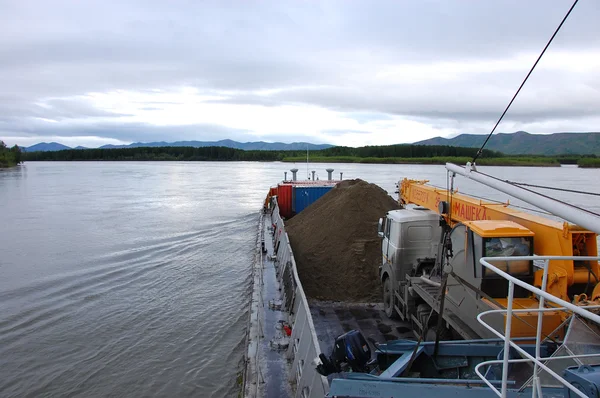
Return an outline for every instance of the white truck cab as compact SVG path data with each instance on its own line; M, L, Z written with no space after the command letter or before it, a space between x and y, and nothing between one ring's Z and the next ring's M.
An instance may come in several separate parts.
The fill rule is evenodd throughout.
M402 209L390 211L385 218L379 220L379 235L382 239L382 263L380 271L380 276L384 291L384 302L386 314L391 317L395 315L393 309L394 301L392 296L395 292L402 291L401 285L406 283L406 275L428 272L423 267L433 266L440 246L442 230L440 226L440 215L432 211L421 207L408 207Z

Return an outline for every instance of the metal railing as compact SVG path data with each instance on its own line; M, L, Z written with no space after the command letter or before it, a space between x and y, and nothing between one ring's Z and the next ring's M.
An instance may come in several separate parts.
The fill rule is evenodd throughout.
M505 398L507 394L509 364L513 363L532 362L534 366L532 381L532 397L542 397L542 387L539 377L540 370L544 371L570 390L572 394L586 398L585 394L554 371L544 363L553 360L599 356L600 354L590 354L544 357L540 355L542 340L543 312L552 311L565 311L579 316L600 326L600 317L588 310L592 308L600 308L600 306L577 306L561 299L546 292L549 262L555 260L599 261L600 257L582 256L515 256L513 257L482 257L480 263L485 267L508 281L507 309L491 310L480 313L477 317L479 323L504 341L503 359L483 362L477 365L475 370L479 377L499 396ZM528 353L511 339L511 328L513 313L537 313L537 325L535 341L535 356ZM503 271L490 263L490 261L524 261L542 260L542 264L537 266L543 269L541 289L535 287ZM524 289L539 297L539 304L537 309L513 309L513 299L515 285ZM481 373L481 367L502 364L502 378L500 391ZM506 315L504 335L482 320L484 316L498 313ZM509 356L511 348L518 352L522 358L518 359L510 359ZM557 306L545 307L546 302L552 303Z
M277 277L282 289L283 300L282 308L290 314L290 323L292 327L292 334L287 354L292 363L291 376L291 382L295 387L295 397L302 398L323 398L330 388L326 378L320 375L312 362L321 353L309 305L297 272L296 264L288 236L285 230L285 224L279 213L279 209L276 205L271 215L271 221L274 226L274 240L276 251L276 261Z
M264 382L263 372L261 368L260 347L259 340L264 334L262 321L264 312L263 301L263 292L262 290L264 282L263 273L263 266L262 247L264 243L264 231L262 227L264 218L264 214L260 214L258 223L259 233L257 237L255 256L255 260L252 271L253 287L252 286L251 309L247 326L246 343L247 351L245 359L246 363L242 374L243 396L249 398L255 398L262 395L261 387Z

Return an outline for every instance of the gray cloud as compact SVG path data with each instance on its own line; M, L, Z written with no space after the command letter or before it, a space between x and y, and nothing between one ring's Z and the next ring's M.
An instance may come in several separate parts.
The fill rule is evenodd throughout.
M250 138L247 131L220 126L164 127L109 121L127 113L100 110L81 96L91 92L122 90L143 91L191 86L203 93L236 92L214 103L274 105L314 105L343 112L358 121L385 120L395 114L445 129L490 124L500 113L530 66L529 61L508 72L478 71L447 80L424 76L420 81L388 81L375 76L383 68L392 65L425 66L443 62L469 62L509 60L523 54L538 52L571 4L560 0L485 2L461 1L303 2L279 2L111 1L39 1L0 2L0 136L19 134L58 135L66 136L91 135L129 141L150 141L157 137L164 139ZM566 121L592 129L579 121L592 118L600 105L600 78L595 74L542 69L542 63L506 118L509 123L536 125L558 121L556 126L564 126ZM600 9L596 1L580 2L549 51L583 51L600 54L600 38L597 25ZM149 110L166 104L147 102L141 108ZM51 125L38 119L56 120L59 125ZM257 90L276 89L267 96ZM341 134L336 130L327 130L328 134Z
M104 137L129 142L173 141L186 140L218 140L224 137L230 137L235 140L244 140L248 133L248 130L233 129L217 125L201 124L182 126L159 126L141 123L127 123L103 122L90 125L81 124L59 125L37 121L16 132L25 136L53 137L58 136L70 137L87 136Z
M343 135L348 133L363 134L367 134L371 133L369 131L357 130L324 130L323 133L332 136L336 136Z

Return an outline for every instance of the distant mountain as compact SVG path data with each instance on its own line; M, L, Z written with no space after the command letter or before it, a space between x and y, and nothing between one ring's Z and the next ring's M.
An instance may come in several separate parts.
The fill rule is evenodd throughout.
M200 147L219 146L247 150L306 150L304 149L315 150L325 149L333 146L328 144L314 144L303 142L296 142L289 144L279 142L271 143L261 141L257 142L249 142L243 143L227 139L218 141L200 141L154 142L144 143L138 142L127 145L106 145L99 147L104 149L109 148L124 148L147 147L170 147L174 146L181 147Z
M531 134L523 131L519 131L514 133L502 133L494 134L487 143L485 148L488 149L514 155L518 154L537 155L588 154L600 155L600 133L596 132L582 133L558 133L546 135L536 134ZM486 135L462 134L458 136L450 139L439 137L413 143L417 145L444 145L466 147L480 147L485 140Z
M144 143L138 142L127 145L114 145L110 144L99 147L101 149L128 148L145 147L202 147L219 146L247 150L307 150L318 150L332 147L332 145L326 144L314 144L303 142L296 142L288 144L279 142L271 143L261 141L257 142L249 142L243 143L227 139L218 141L200 141L154 142ZM49 143L42 142L28 147L20 147L24 151L30 152L37 151L55 151L69 149L90 149L82 146L78 146L73 148L55 142Z
M27 152L42 151L57 151L67 149L71 149L71 148L62 144L54 142L49 143L43 142L27 147L23 147L21 148L22 150Z

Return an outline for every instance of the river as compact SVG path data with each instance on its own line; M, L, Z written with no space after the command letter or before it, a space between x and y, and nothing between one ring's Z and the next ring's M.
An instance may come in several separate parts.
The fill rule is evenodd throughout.
M276 183L293 164L279 163L231 162L29 162L23 166L0 171L0 397L43 396L185 396L222 397L235 396L245 348L244 337L251 284L250 274L256 239L257 215L270 184ZM361 178L379 185L393 194L396 182L403 177L429 179L435 185L446 186L446 173L443 166L401 165L317 164L309 166L323 180L327 166L336 169L334 177ZM551 168L485 167L486 173L512 180L600 193L600 170L571 167ZM600 202L596 197L553 191L551 195L600 212ZM460 191L500 200L507 198L457 176L456 185ZM306 164L297 164L301 178L307 175Z

